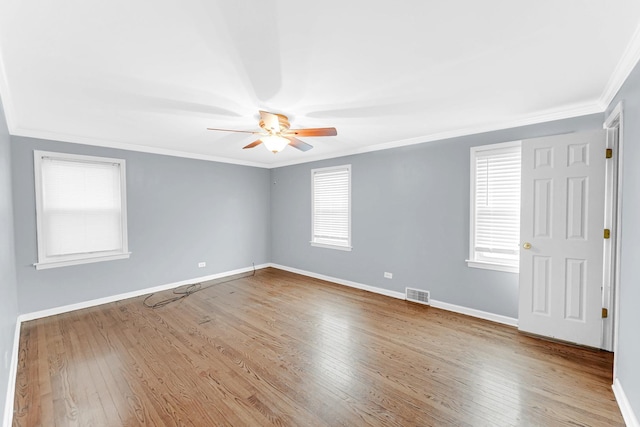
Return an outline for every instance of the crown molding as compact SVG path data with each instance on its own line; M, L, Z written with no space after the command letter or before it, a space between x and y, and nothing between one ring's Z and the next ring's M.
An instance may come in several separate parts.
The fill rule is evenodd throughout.
M168 149L143 145L119 142L59 133L18 128L12 131L10 127L10 135L16 136L41 139L87 145L147 153L178 157L245 166L264 168L270 168L269 164L241 160L229 158Z
M622 56L615 67L614 71L610 77L600 98L599 103L603 111L609 106L620 89L636 65L640 60L640 25L638 25Z
M568 108L559 108L514 119L480 126L475 126L430 134L412 138L394 141L315 156L309 156L302 159L281 162L269 163L252 162L229 158L135 144L112 141L38 130L17 128L9 123L9 115L5 109L10 134L14 136L26 137L126 150L215 162L270 169L342 157L442 140L537 124L603 112L606 107L602 107L599 102L574 105ZM6 102L5 106L11 106L11 102Z
M282 162L270 164L268 168L276 168L312 162L334 158L371 152L436 141L514 128L572 118L593 114L603 113L604 109L599 102L590 102L588 103L578 104L565 108L560 108L500 122L479 126L475 126L430 134L423 136L362 147L329 154L310 157L300 160Z

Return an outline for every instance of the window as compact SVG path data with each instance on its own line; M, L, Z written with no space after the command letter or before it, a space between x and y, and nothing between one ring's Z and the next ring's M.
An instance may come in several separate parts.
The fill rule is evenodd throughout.
M470 202L471 208L470 223L470 256L467 262L470 267L484 268L518 273L519 265L520 205L521 159L520 141L471 148L471 193Z
M351 231L350 198L351 188L351 165L317 169L311 170L312 186L312 236L311 245L351 251Z
M125 177L125 160L113 159L48 152L34 151L37 226L38 260L36 268L41 269L123 258L129 258L127 241Z

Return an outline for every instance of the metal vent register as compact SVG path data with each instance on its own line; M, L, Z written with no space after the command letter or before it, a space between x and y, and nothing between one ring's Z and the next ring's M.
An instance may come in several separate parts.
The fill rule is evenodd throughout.
M418 303L429 305L430 301L430 295L429 291L422 290L406 287L406 300Z

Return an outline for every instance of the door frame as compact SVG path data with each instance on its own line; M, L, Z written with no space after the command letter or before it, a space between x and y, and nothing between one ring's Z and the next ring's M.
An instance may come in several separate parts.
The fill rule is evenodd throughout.
M609 317L603 320L603 332L602 349L614 352L614 378L616 378L616 368L615 355L618 349L619 299L620 254L621 246L621 210L622 196L623 123L623 103L619 102L604 121L603 128L617 132L617 138L607 138L607 147L613 150L612 166L607 165L607 178L606 190L608 194L605 200L606 206L605 218L609 219L612 235L611 246L604 263L609 265L609 271L604 280L609 280L610 285L608 289L603 288L603 308L607 308L609 312Z

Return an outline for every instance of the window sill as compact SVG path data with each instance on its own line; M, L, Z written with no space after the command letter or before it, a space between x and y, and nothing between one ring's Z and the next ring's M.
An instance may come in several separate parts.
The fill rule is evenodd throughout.
M130 257L131 252L126 252L126 253L93 257L84 258L72 259L61 261L50 261L39 263L34 264L36 270L40 270L61 267L84 264L122 259L126 259Z
M338 250L345 251L351 251L353 247L349 246L342 246L327 244L322 243L310 242L311 246L325 248Z
M468 267L498 271L513 273L519 273L519 266L508 265L496 263L481 261L470 260L466 260Z

